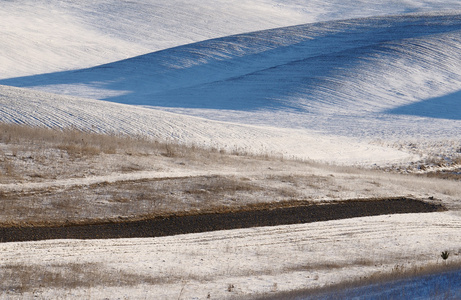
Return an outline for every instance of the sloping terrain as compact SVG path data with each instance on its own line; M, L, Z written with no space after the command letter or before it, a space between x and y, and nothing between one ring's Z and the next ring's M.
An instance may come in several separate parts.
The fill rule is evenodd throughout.
M201 42L169 49L87 69L0 80L1 84L38 89L58 93L138 105L244 111L265 110L292 110L304 113L366 114L384 112L389 109L456 92L461 79L458 52L461 42L461 14L431 14L359 19L302 25L243 34ZM440 113L439 118L448 117Z
M6 297L14 298L20 291L25 299L35 296L45 298L87 298L124 297L130 299L208 299L250 299L254 296L268 297L282 291L297 289L316 288L349 280L372 278L388 272L396 276L406 271L417 270L427 264L440 264L440 252L447 250L452 254L447 262L459 262L461 217L450 212L439 213L395 215L349 219L305 224L211 232L158 238L99 240L61 240L34 242L17 242L1 244L4 275L0 282L2 288L14 287L4 293ZM400 291L411 299L403 287ZM380 289L376 285L374 291Z
M330 161L333 154L336 161L340 163L387 163L408 159L410 155L396 149L388 149L378 145L374 146L349 138L343 138L332 135L322 135L310 130L300 130L214 121L135 106L124 105L101 101L59 95L4 86L0 86L0 111L1 119L5 122L57 128L75 127L81 130L115 134L126 134L134 136L144 136L179 143L227 150L245 152ZM341 149L337 146L341 142Z
M209 1L194 0L190 1L178 0L171 1L155 0L112 1L106 0L97 1L47 0L36 1L28 0L3 1L0 13L0 31L3 38L0 50L0 78L6 78L94 66L151 52L200 41L235 34L293 25L338 19L425 11L461 9L461 4L457 0L441 1L432 0L418 1L409 0L399 1L390 0L382 1L351 1L331 0L327 2L318 0L292 0L286 1L272 0L228 1L223 0Z
M327 135L326 139L334 139L334 144L346 149L345 155L320 142L317 147L323 149L329 161L361 163L347 153L350 146L341 136L352 138L352 143L363 142L370 148L363 161L381 164L383 160L395 161L410 157L391 150L389 155L376 155L376 147L368 143L381 139L379 146L397 143L398 149L417 144L416 161L423 156L433 156L447 148L445 157L450 161L456 154L456 141L461 123L461 105L456 97L461 81L461 62L458 55L461 39L461 19L458 13L432 13L324 22L267 30L215 39L177 47L91 68L0 80L0 84L19 86L56 93L150 107L222 121L271 127L272 134L287 136L281 142L261 141L257 134L250 145L243 146L254 152L264 148L269 152L305 158L324 160L311 141L318 140L313 132ZM197 141L195 126L185 126L183 138L178 138L174 132L178 127L165 131L162 124L158 122L157 133L147 135L171 135L182 142ZM219 148L226 144L242 148L242 140L249 137L238 135L221 143L219 136L233 136L210 127L209 131ZM107 124L84 117L103 131L108 131ZM66 120L73 113L65 112L61 117L59 111L53 108L58 119ZM21 115L16 121L23 123L37 122ZM427 139L436 141L443 146L435 147L426 144ZM27 107L16 99L11 108L16 111L15 105ZM57 121L55 125L42 121L45 126L64 126ZM287 128L308 130L286 132ZM144 109L138 116L148 114ZM306 138L296 139L301 134ZM147 133L138 129L141 134Z
M304 224L222 231L157 238L100 240L59 240L1 244L0 298L73 298L240 299L305 288L314 289L332 284L436 266L459 265L461 252L459 183L461 115L461 3L457 0L394 1L311 0L189 1L140 0L126 1L21 0L0 2L0 122L71 130L66 132L88 131L121 137L132 136L163 141L163 150L134 151L115 147L94 147L82 137L69 144L22 137L15 142L11 128L0 131L0 204L4 224L47 224L51 219L63 223L83 220L112 220L158 212L159 208L175 213L220 206L233 208L247 204L305 200L320 203L339 199L401 197L421 199L447 207L446 212L375 216ZM423 178L405 173L442 171L453 180ZM168 147L187 144L182 157ZM334 164L355 165L378 169L373 171ZM450 252L448 263L439 259L442 251ZM257 153L258 157L240 156L246 153ZM327 165L309 160L332 162Z

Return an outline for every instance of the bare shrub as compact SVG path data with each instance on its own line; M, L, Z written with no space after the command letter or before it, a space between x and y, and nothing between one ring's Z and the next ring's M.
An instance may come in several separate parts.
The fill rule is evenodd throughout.
M441 254L441 256L443 260L447 260L450 254L448 251L443 251Z

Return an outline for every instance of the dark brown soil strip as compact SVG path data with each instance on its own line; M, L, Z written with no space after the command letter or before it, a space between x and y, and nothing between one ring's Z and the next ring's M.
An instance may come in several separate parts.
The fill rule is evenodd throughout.
M306 205L269 209L249 210L225 213L210 213L180 216L160 217L136 221L125 221L94 224L64 225L60 226L16 227L0 227L0 242L31 241L53 239L101 239L124 238L155 237L201 232L231 229L304 223L388 214L433 212L444 210L443 206L417 200L404 198L395 199L369 200L350 200L330 204L312 205Z

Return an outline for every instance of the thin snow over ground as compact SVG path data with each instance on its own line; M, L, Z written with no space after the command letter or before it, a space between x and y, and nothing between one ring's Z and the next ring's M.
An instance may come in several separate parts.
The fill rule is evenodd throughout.
M141 135L204 146L314 159L346 164L381 165L408 163L441 152L443 159L460 153L461 111L459 96L461 85L461 4L459 0L441 1L357 1L329 0L173 1L151 0L119 1L2 0L0 11L0 121L61 128L70 127L99 132ZM36 295L46 298L95 298L114 297L172 299L183 298L196 299L229 297L321 286L392 269L437 262L441 251L449 250L458 262L461 219L457 210L443 213L383 216L300 225L248 229L151 239L72 241L53 241L1 244L3 263L56 268L74 264L96 263L100 275L117 273L142 275L138 285L116 286L84 286L70 291L58 287L24 292L23 297ZM451 207L459 208L455 195L451 195ZM2 297L16 297L15 291L5 291Z
M96 272L102 279L106 273L143 278L146 283L129 286L97 286L96 284L66 291L57 286L53 289L42 289L38 287L33 291L25 293L25 297L35 295L45 298L78 297L94 298L115 297L134 299L206 299L209 293L211 299L223 299L235 296L248 297L253 294L272 294L277 291L319 287L340 282L346 278L350 280L366 277L378 272L390 272L440 262L439 256L441 251L449 250L452 254L451 260L459 262L461 230L461 216L452 212L439 213L394 215L294 225L214 232L159 238L104 240L65 240L1 244L2 264L8 265L23 264L30 266L47 266L51 270L68 265L86 265L89 272ZM6 291L5 296L14 295L14 291ZM98 266L98 270L91 270L92 265Z
M304 129L300 130L281 128L256 126L214 121L139 107L52 94L4 86L0 86L0 114L4 122L23 123L34 126L45 126L62 128L67 127L74 127L79 129L110 133L146 136L183 143L229 150L236 150L265 154L282 155L286 157L296 157L342 163L390 163L408 159L412 156L404 152L383 147L370 145L353 139L319 134L313 131ZM341 142L341 149L337 146Z
M254 152L262 151L296 157L355 164L378 164L410 161L410 155L391 149L379 152L378 146L387 146L392 143L404 150L410 143L422 149L427 139L435 139L445 147L455 151L447 152L446 159L451 160L456 153L461 123L461 105L456 96L461 84L461 61L458 54L460 43L461 21L459 12L418 14L335 21L295 26L262 31L209 40L156 52L113 63L85 69L0 80L0 84L19 86L61 94L65 94L149 107L213 120L266 127L257 133L220 131L211 126L198 131L192 126L184 125L180 131L165 120L181 119L185 123L195 123L197 119L171 115L145 130L140 126L136 129L141 135L170 137L181 142L209 145L211 140L220 148L238 147ZM60 101L61 108L54 113L56 120L40 120L42 125L62 127L67 123L80 128L104 131L133 131L123 127L135 120L117 122L108 111L117 111L118 107L106 103L105 114L112 121L101 123L97 115L78 118L97 125L74 124L70 107ZM32 118L20 113L14 120L9 116L3 116L3 120L37 124L37 111ZM151 117L149 110L137 110L136 116L141 124L151 124L140 120ZM10 103L12 110L19 110L23 100L7 98L3 100ZM434 156L442 150L438 148L427 148L423 156ZM421 156L413 156L411 160L420 160ZM203 133L206 137L197 136L197 132Z

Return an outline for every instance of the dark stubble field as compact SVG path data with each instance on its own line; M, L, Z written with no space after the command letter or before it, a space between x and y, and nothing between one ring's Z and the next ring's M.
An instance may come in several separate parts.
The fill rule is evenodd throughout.
M216 213L208 213L178 214L166 216L134 220L125 219L113 220L109 222L68 224L56 226L6 226L0 228L0 242L31 241L53 239L101 239L124 238L154 237L211 231L255 227L306 223L360 217L391 214L414 213L426 213L445 210L443 206L409 198L393 198L395 199L352 200L332 202L327 204L308 204L302 201L298 202L293 201L283 203L246 207L240 209L236 211L223 211Z

